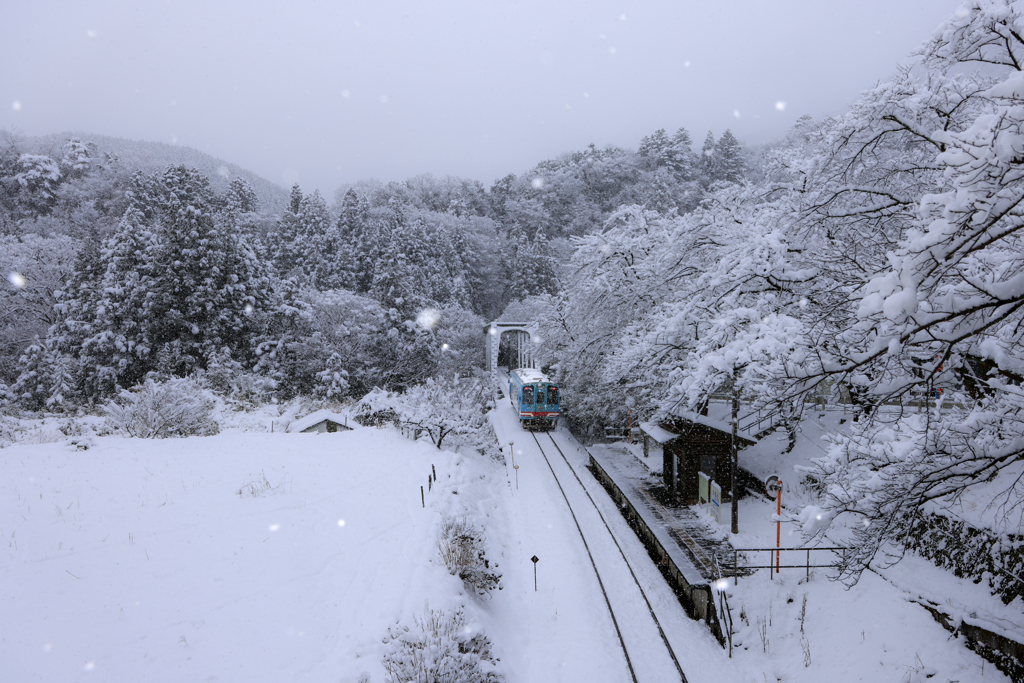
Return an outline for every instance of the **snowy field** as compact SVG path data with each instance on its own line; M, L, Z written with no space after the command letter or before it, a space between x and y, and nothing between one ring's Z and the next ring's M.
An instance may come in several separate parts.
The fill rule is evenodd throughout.
M387 681L382 659L388 630L433 610L465 608L467 621L491 638L499 669L511 683L629 680L616 639L576 530L554 485L507 406L499 405L493 420L501 441L516 440L519 488L512 467L480 457L438 451L426 441L412 443L393 430L366 429L319 435L227 431L215 437L159 440L95 437L86 452L62 442L12 446L0 450L0 533L5 545L0 569L0 658L4 681ZM732 661L701 625L685 618L607 498L594 493L666 618L689 681L999 681L1007 679L955 641L902 592L872 573L850 592L817 573L808 584L797 571L771 583L764 571L730 590L738 641ZM471 594L438 560L437 533L443 518L461 517L486 530L486 552L502 574L502 589L482 598ZM744 502L743 544L762 544L775 536L767 503L750 500ZM439 478L421 506L420 486L426 487L433 467ZM584 451L578 451L572 463L586 482ZM540 557L536 592L531 555Z
M625 672L603 604L593 598L594 580L570 521L546 487L527 485L544 479L541 471L524 472L517 491L505 466L493 460L438 451L426 441L412 443L393 430L359 429L339 434L226 433L206 438L151 440L93 437L91 449L81 452L65 442L11 446L0 451L4 561L0 569L0 594L5 616L0 631L0 654L7 681L163 681L202 680L385 681L382 638L397 624L410 624L428 610L451 610L464 605L468 621L491 638L500 669L509 681L620 681ZM437 534L442 518L457 516L487 530L487 553L503 575L501 590L484 599L470 594L438 559ZM725 661L711 637L697 624L684 620L698 647L713 647L712 656ZM439 478L421 506L420 485L427 487L433 466ZM539 591L534 589L532 554L541 555Z
M98 437L89 451L75 451L58 444L10 447L0 452L4 475L0 514L5 550L0 582L4 617L0 632L0 654L7 681L358 680L365 673L381 681L381 639L388 627L426 607L447 608L465 600L461 582L437 563L436 529L440 509L484 505L478 483L489 462L465 460L422 443L414 444L392 431L359 430L332 435L248 434L154 441ZM469 494L462 499L432 491L428 510L421 507L419 485L426 485L433 464L448 490Z

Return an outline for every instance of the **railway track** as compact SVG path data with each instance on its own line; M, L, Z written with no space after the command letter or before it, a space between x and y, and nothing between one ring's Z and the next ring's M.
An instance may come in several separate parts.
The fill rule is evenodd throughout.
M590 560L617 635L633 683L662 682L667 681L666 674L674 669L682 683L687 683L687 679L659 618L627 556L603 514L563 451L550 433L545 433L543 438L533 431L532 435L566 503Z

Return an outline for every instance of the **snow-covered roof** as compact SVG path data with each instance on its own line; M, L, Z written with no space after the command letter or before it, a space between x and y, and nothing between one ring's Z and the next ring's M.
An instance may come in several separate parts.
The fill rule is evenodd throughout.
M647 422L640 422L640 429L657 442L661 444L666 443L679 436L659 426L655 423Z
M548 381L548 377L538 369L528 368L519 368L514 371L521 377L523 381L528 383L537 382L544 382Z
M347 416L332 412L324 408L291 423L289 427L289 432L301 432L323 421L328 420L341 425L347 425Z
M690 411L677 411L671 414L674 417L712 428L728 434L732 434L732 423L728 421L719 420ZM746 430L740 429L737 433L738 438L740 438L751 443L756 443L757 439Z

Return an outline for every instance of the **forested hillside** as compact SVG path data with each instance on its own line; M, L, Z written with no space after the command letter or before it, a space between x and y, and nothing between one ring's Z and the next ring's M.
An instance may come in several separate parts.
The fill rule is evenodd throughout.
M11 409L66 411L85 410L147 380L185 378L246 402L284 399L300 394L336 399L421 384L431 377L473 373L482 365L482 325L501 314L540 321L543 360L563 386L567 416L581 428L622 421L628 406L645 419L698 408L713 394L729 395L763 408L791 429L808 401L848 401L859 408L854 435L838 437L808 477L821 490L821 508L804 521L811 535L850 515L860 520L845 573L855 579L884 543L905 538L924 509L948 504L974 485L996 482L1002 512L992 527L1005 532L1020 515L1019 477L1024 431L1021 419L1024 187L1024 22L1011 2L967 4L936 31L895 78L866 91L842 116L801 119L785 139L756 150L744 149L729 131L696 147L686 129L653 131L632 150L590 146L501 179L488 188L473 180L419 176L400 183L365 182L337 190L333 203L296 185L281 212L262 205L251 183L236 175L219 191L205 173L181 164L137 172L98 143L74 137L44 154L8 136L0 152L0 261L10 283L0 302L0 392Z
M184 165L197 170L208 178L215 192L222 193L227 190L229 181L234 178L244 179L252 186L261 205L266 212L279 213L287 206L288 196L287 190L229 161L217 158L184 145L135 140L78 132L67 132L34 137L15 138L18 149L23 152L45 155L55 159L62 157L62 149L68 140L74 138L88 141L104 154L114 157L120 166L131 172L138 171L149 173L161 171L168 166Z
M482 322L498 316L510 302L559 292L559 279L573 248L567 238L598 231L619 205L639 201L672 212L693 208L710 185L722 178L740 179L745 161L739 144L728 131L717 143L709 133L706 154L694 154L686 130L670 136L660 130L642 140L638 151L591 148L541 163L520 176L508 175L488 190L478 181L420 176L401 183L364 182L338 191L332 208L323 197L294 186L280 211L267 207L247 175L200 154L169 146L78 138L22 140L8 133L0 150L0 225L5 246L2 267L11 277L3 298L0 370L9 400L29 409L64 410L101 401L148 378L204 376L208 382L231 381L257 396L287 398L301 393L341 398L377 387L399 389L440 373L471 372L482 364ZM154 170L154 159L176 161ZM179 155L200 165L176 164Z

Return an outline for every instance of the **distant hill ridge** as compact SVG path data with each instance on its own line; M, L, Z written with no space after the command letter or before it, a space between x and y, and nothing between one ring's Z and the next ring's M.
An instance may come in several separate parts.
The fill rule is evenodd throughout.
M241 177L251 184L259 200L262 212L279 214L287 208L289 201L289 191L280 186L236 165L187 146L127 139L81 132L63 132L42 136L26 137L18 143L23 150L60 158L62 148L68 139L75 137L95 144L98 152L114 154L126 168L148 173L160 171L171 165L183 165L194 168L208 177L215 192L220 193L225 191L231 178Z

